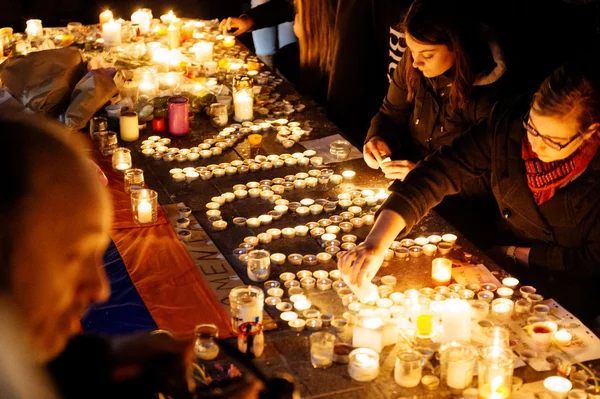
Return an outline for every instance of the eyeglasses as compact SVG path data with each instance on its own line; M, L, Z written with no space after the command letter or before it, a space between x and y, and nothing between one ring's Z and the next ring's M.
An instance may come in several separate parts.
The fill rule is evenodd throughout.
M529 123L529 111L522 119L523 126L528 133L535 137L540 137L544 143L554 150L560 151L568 146L581 136L582 136L582 132L580 131L567 142L563 144L564 143L558 143L549 138L544 136L538 132L536 128Z

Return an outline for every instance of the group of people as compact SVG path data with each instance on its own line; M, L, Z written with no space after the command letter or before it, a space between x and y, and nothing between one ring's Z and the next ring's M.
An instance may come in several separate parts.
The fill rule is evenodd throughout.
M504 221L505 232L495 224L485 225L491 237L499 237L495 249L508 269L554 298L590 326L600 313L594 305L600 299L594 284L600 273L600 134L600 75L592 59L569 62L553 71L535 90L518 94L511 78L511 66L489 26L478 24L452 0L415 0L410 6L391 1L398 8L406 7L405 17L373 6L389 3L345 0L273 0L240 17L223 20L223 30L237 29L236 34L283 21L293 21L299 43L301 81L312 82L329 115L355 141L363 141L365 162L393 181L390 197L379 210L377 220L363 244L341 256L338 267L359 285L375 276L392 241L408 233L421 218L447 196L459 194L458 203L486 198L494 202L490 212ZM191 342L159 334L109 339L80 334L80 318L91 303L106 301L110 289L102 265L102 255L107 245L111 211L110 200L90 161L66 136L59 125L25 116L1 116L0 126L8 151L0 160L0 173L10 189L0 196L1 238L0 319L3 354L0 358L0 396L9 398L134 397L161 392L184 398L190 391ZM360 23L374 24L368 35L356 27ZM464 206L468 217L475 217L470 207ZM368 59L366 49L378 55Z
M600 314L592 303L599 298L592 284L600 274L600 225L597 218L600 207L600 185L597 181L600 110L600 80L593 54L551 55L564 64L549 73L546 65L538 67L551 76L536 79L517 63L535 64L537 59L514 59L519 52L505 37L468 10L474 5L467 1L421 0L406 3L368 2L344 0L297 0L293 1L273 0L238 17L222 20L222 29L236 34L293 18L300 49L300 74L321 85L310 94L323 104L328 114L354 143L363 142L365 163L395 181L390 188L392 194L380 210L376 224L363 244L341 257L338 268L353 275L358 284L373 277L382 263L384 252L398 236L405 235L434 206L454 223L465 226L477 243L493 244L488 252L504 266L552 297L589 324ZM398 32L398 40L389 39L389 56L400 60L395 68L377 68L383 53L375 32L389 29ZM597 43L597 27L585 25L593 22L582 17L579 41L570 40L575 49L583 43ZM373 17L386 8L393 15L405 10L399 24L385 24ZM378 82L388 73L387 95L380 95ZM543 42L529 50L532 56L538 56L537 47L546 48ZM576 32L563 32L564 36L573 38ZM403 55L391 52L404 46ZM379 102L379 111L371 111L375 102ZM358 25L357 14L367 21ZM540 21L532 20L529 25L540 26ZM587 295L572 295L573 289ZM565 26L577 23L565 20ZM529 43L526 36L518 40Z

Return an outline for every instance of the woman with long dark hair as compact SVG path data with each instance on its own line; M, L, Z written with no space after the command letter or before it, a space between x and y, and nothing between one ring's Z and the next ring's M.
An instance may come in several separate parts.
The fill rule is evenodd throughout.
M392 27L396 25L402 12L408 9L411 0L380 0L376 1L354 0L272 0L267 3L252 9L239 17L224 19L221 23L222 31L234 30L233 34L238 36L250 30L275 25L284 21L295 21L294 30L299 40L299 70L296 74L298 91L311 96L325 108L328 117L357 145L362 144L372 116L377 112L388 86L388 56L393 50L395 57L402 46L398 36L391 41ZM288 66L292 57L284 59L278 56L275 60L276 67L280 59ZM281 72L288 77L285 70L281 67Z
M484 175L490 176L489 184L498 206L514 237L497 243L498 253L504 255L506 266L528 284L534 284L543 295L551 296L585 322L590 321L600 314L597 305L600 296L596 283L600 274L600 99L600 76L594 62L562 66L543 82L533 97L523 96L512 103L496 105L489 118L421 162L401 181L397 180L391 187L392 194L383 205L373 228L363 243L341 257L338 267L358 282L373 278L382 263L385 251L400 234L405 235L434 206L446 196L459 192L466 182Z
M490 38L491 34L470 20L470 15L462 10L458 2L450 0L416 0L411 6L400 27L406 38L407 49L393 76L387 95L378 113L372 120L364 147L365 162L374 169L381 167L387 178L402 179L418 161L444 145L449 145L454 138L487 117L493 105L502 93L501 78L506 70L499 46ZM388 157L395 159L389 162Z

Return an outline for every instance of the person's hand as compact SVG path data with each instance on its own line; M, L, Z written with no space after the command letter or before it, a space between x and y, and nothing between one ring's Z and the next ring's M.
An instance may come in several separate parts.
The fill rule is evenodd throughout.
M193 340L176 339L166 334L146 335L135 334L130 336L118 338L112 343L112 353L114 367L112 371L113 380L117 383L125 383L136 380L143 385L151 385L145 387L175 398L188 398L195 387L193 382L192 371L192 364L194 360L193 347Z
M416 166L413 162L406 160L396 160L394 161L385 162L381 164L381 168L384 173L386 178L391 179L395 179L404 180L405 176Z
M376 274L384 260L385 253L385 249L363 242L352 250L348 251L341 256L338 262L338 268L343 275L349 275L351 283L361 286L363 281L371 281Z
M374 169L378 169L383 160L391 155L391 151L389 147L384 140L377 136L376 136L371 139L364 145L363 150L364 159L368 166Z
M248 31L253 27L254 22L251 17L245 16L236 18L232 17L222 20L219 26L219 30L224 34L229 34L228 32L235 28L237 28L236 32L230 33L234 36L238 36Z

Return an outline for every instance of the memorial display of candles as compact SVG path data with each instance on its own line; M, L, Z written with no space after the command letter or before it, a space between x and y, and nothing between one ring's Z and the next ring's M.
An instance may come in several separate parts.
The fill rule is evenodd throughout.
M422 385L425 390L450 389L458 398L503 399L513 396L513 356L510 344L525 345L513 350L533 366L562 350L572 352L583 340L579 331L565 322L565 317L541 296L551 295L494 270L496 278L474 276L480 261L456 244L457 235L434 229L415 230L393 242L382 257L383 264L376 276L365 277L360 286L335 267L340 257L361 245L375 221L378 209L390 194L385 185L364 178L355 163L328 164L331 158L342 161L350 156L351 143L339 139L324 147L300 151L299 142L324 124L307 119L312 113L296 115L307 107L288 93L276 90L281 81L276 74L262 70L259 61L231 36L218 31L218 23L179 18L171 11L154 20L149 9L138 9L131 14L131 22L116 19L109 9L99 15L100 26L89 31L99 50L116 58L135 59L140 68L119 70L119 98L115 98L92 119L92 136L100 141L103 155L112 155L112 168L124 174L124 189L130 196L133 221L143 227L158 223L157 192L144 188L144 170L150 183L153 169L134 169L129 148L118 148L116 132L124 143L140 140L133 158L163 169L171 185L179 185L180 191L202 193L205 187L218 185L219 192L208 196L194 221L189 207L172 221L180 241L188 241L199 224L219 243L231 242L228 259L249 285L232 288L229 297L232 324L242 350L259 356L270 339L270 324L297 332L289 339L308 339L310 346L298 345L315 368L328 367L339 360L348 363L346 376L362 383L380 379L380 352L404 340L410 341L385 363L391 373L389 360L395 361L393 380L405 390ZM213 325L197 326L194 351L199 360L214 360L219 353L217 328ZM572 383L558 376L544 380L544 389L553 397L566 397ZM29 38L51 37L39 20L29 20L25 31ZM440 375L428 373L428 361L434 354L431 343L439 347ZM431 272L421 269L421 280L405 279L402 272L431 262ZM154 134L166 131L174 137L147 137L142 127L151 120ZM281 153L264 153L276 142ZM268 315L263 336L263 309L266 303ZM344 345L346 351L339 357L333 348ZM198 135L205 124L213 133ZM329 309L330 300L338 303Z

